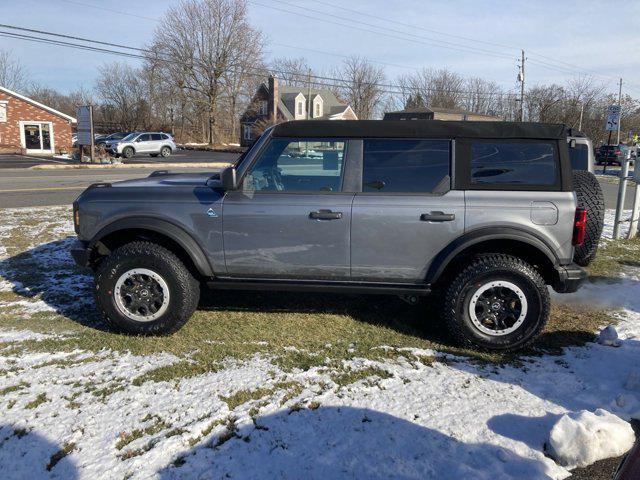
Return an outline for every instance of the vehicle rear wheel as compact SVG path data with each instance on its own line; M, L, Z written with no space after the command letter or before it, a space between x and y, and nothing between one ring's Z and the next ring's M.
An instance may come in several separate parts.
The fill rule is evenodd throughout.
M576 247L574 254L574 260L578 265L585 266L589 265L596 255L599 241L603 230L605 209L604 196L600 185L595 175L587 171L573 171L573 184L577 199L577 206L587 210L587 218L586 231L584 241L580 246Z
M149 242L136 241L125 245L112 252L100 265L95 277L95 299L107 323L114 328L125 333L143 335L169 334L175 332L186 323L197 307L200 293L199 283L175 254L162 246Z
M171 154L171 148L166 146L162 148L160 154L163 158L169 157Z
M549 316L549 295L547 287L542 277L532 266L517 257L501 254L487 254L475 258L449 285L444 302L444 317L449 330L454 339L463 346L491 351L508 351L522 348L533 342L544 326Z
M134 153L134 149L131 147L127 147L123 149L122 156L128 159L133 157L135 152Z

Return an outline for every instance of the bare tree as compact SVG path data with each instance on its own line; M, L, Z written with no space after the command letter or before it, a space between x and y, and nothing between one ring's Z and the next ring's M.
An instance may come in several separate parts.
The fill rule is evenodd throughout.
M139 71L125 63L108 63L99 67L99 77L96 87L96 91L102 102L100 113L107 122L117 124L120 129L133 130L146 126L148 115L147 89Z
M21 90L27 87L27 72L20 62L12 56L9 52L0 49L0 85L11 90Z
M215 129L218 112L218 102L223 91L226 74L248 64L246 53L248 47L261 45L263 41L262 34L249 25L245 0L184 0L176 7L170 8L155 32L152 50L164 62L169 75L192 103L197 114L206 118L206 137L208 142L213 143L215 139Z
M304 57L292 58L281 57L273 60L270 64L270 71L281 80L284 85L298 87L307 87L308 83L309 71L313 76L314 73L307 61Z
M368 62L364 57L353 56L346 59L343 63L341 68L336 71L336 76L343 79L342 84L338 89L338 93L351 107L359 119L371 119L377 116L379 112L385 92L380 85L385 79L384 68L375 66Z

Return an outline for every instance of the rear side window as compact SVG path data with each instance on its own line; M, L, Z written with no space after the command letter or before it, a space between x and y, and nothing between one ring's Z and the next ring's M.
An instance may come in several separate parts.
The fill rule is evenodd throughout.
M159 141L165 139L165 136L162 134L156 133L158 134L151 134L151 137L153 141Z
M369 139L364 141L363 176L363 192L429 193L433 193L442 184L448 182L450 167L450 142L445 140L381 139Z
M523 141L516 142L510 141L501 142L497 141L490 142L471 142L471 185L524 185L551 186L556 184L558 180L558 156L556 146L553 142Z

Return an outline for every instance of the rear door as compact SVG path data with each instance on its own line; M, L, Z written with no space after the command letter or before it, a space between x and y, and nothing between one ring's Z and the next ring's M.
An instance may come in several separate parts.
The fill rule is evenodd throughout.
M352 211L351 250L351 271L353 279L373 281L418 283L424 281L429 265L436 254L464 232L464 192L451 190L451 141L434 139L366 139L363 143L362 193L355 194Z
M242 277L325 279L348 279L350 270L350 252L349 248L351 217L351 205L354 193L342 192L345 162L346 142L339 139L333 140L272 138L245 173L238 190L227 192L223 202L223 233L226 270L229 276Z

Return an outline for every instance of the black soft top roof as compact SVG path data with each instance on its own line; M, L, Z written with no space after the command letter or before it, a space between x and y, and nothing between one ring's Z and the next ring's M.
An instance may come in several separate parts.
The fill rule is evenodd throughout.
M329 137L358 138L458 138L521 139L567 139L567 127L563 124L553 124L526 122L454 121L422 120L393 121L385 120L301 120L287 122L276 125L272 132L272 137L290 137L325 138Z

